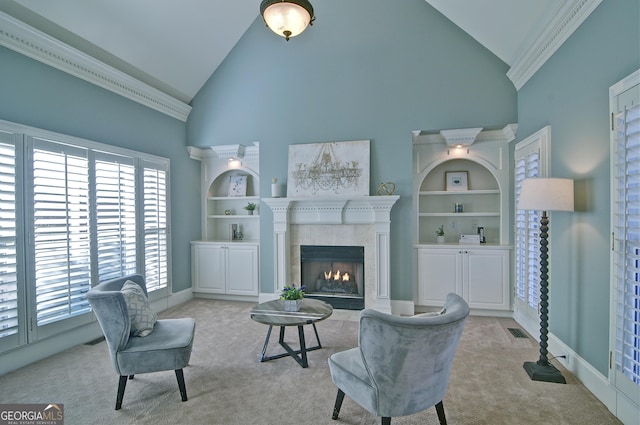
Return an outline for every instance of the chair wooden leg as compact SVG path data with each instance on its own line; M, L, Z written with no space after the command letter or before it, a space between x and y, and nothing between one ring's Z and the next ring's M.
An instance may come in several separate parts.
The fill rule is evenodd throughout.
M381 424L384 425L390 425L391 423L391 418L389 417L382 417L381 420Z
M123 398L127 382L127 375L123 375L119 377L119 382L118 386L116 403L115 410L120 410L122 405Z
M182 369L177 369L179 370L175 370L175 372L178 383L181 396L183 402L187 401L187 395L183 371Z
M440 402L435 405L436 411L439 419L440 425L447 425L443 403L441 400Z
M333 411L332 418L333 420L337 420L345 395L345 394L342 390L338 389L338 391Z

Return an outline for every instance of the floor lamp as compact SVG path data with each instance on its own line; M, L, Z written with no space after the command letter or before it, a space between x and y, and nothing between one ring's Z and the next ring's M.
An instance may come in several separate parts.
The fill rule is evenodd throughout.
M532 380L559 383L567 383L559 370L550 363L547 356L548 326L548 222L547 211L574 211L574 193L573 180L569 179L547 178L531 178L523 180L517 209L542 211L540 222L540 316L540 356L538 362L525 362L523 366Z

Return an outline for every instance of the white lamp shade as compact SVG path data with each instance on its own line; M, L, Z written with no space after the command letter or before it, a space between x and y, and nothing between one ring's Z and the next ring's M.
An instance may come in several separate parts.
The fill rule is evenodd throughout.
M517 209L526 210L555 211L574 211L574 183L572 179L550 178L531 178L523 180Z
M268 27L277 34L284 37L293 37L303 32L309 24L311 20L311 16L307 10L298 4L287 2L277 2L267 7L263 13L263 17Z

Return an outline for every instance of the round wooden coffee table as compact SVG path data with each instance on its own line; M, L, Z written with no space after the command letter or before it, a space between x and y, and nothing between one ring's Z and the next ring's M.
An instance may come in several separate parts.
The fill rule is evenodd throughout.
M331 316L333 309L328 303L318 300L303 298L300 310L296 312L284 311L284 304L282 300L274 300L262 303L257 305L252 308L250 314L252 320L269 326L267 334L260 357L261 362L277 359L287 356L291 356L304 368L308 368L307 352L322 348L319 338L315 323ZM266 352L271 333L273 326L280 326L279 344L287 351L278 355L266 356ZM300 344L300 350L293 350L284 340L285 330L287 326L297 326ZM312 325L316 337L317 345L313 347L306 347L304 332L304 325Z

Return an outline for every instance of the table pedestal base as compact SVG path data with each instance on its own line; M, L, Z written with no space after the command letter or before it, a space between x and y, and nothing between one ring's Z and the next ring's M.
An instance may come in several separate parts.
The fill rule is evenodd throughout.
M269 327L262 351L260 357L260 362L263 362L290 356L296 360L301 367L306 368L308 367L307 352L323 348L322 347L319 338L315 323L311 323L316 337L317 345L313 347L306 347L303 325L297 325L300 344L300 350L293 350L284 340L285 330L286 326L280 326L279 343L287 352L270 356L265 356L273 325L269 325Z

